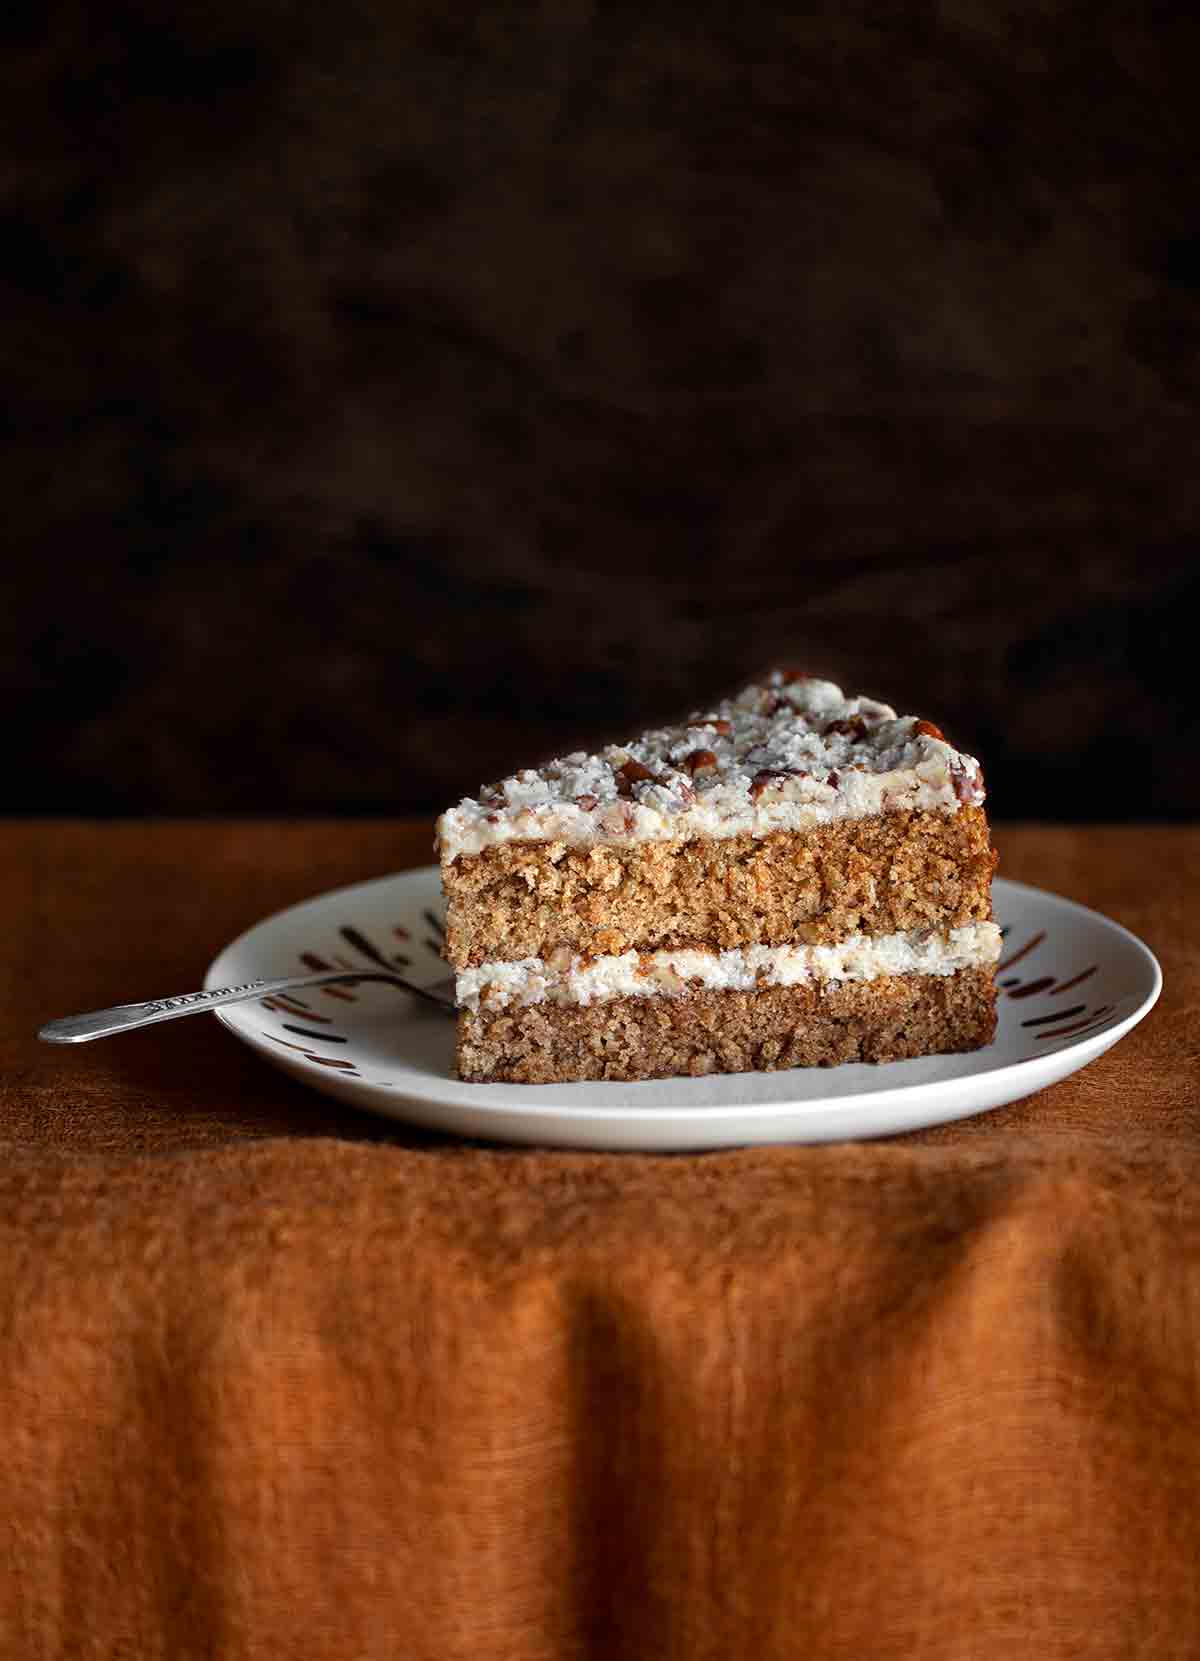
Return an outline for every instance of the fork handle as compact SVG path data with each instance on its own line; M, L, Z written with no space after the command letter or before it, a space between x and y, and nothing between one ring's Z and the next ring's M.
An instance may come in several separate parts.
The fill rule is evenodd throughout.
M201 991L151 1001L125 1004L51 1020L38 1031L39 1039L52 1044L81 1043L253 999L330 984L379 980L387 980L448 1010L449 1002L395 974L369 971L318 971L304 975L254 981L231 987Z

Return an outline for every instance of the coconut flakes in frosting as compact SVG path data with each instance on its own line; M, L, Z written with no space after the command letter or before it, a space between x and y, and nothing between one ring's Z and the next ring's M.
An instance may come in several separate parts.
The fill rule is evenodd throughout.
M681 724L649 732L594 754L576 752L538 768L523 770L443 813L437 824L440 855L446 861L510 841L583 845L768 834L905 809L940 810L948 814L985 800L979 762L953 748L930 722L899 716L889 705L864 697L847 698L833 682L777 673Z
M594 957L568 953L559 967L537 957L493 963L458 971L455 996L460 1007L493 1011L513 1005L523 1007L547 1002L582 1007L612 999L685 996L696 990L747 991L763 986L787 986L869 981L882 976L909 975L949 976L969 969L993 967L1001 952L1001 929L991 921L958 926L943 934L927 929L871 937L856 933L833 945L751 946L720 951L703 947Z

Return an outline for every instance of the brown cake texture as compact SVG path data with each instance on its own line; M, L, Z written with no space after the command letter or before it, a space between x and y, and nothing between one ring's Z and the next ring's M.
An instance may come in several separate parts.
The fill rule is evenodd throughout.
M992 1040L995 1024L993 969L1000 937L991 920L991 849L978 763L954 750L936 727L824 683L777 673L709 713L592 756L575 755L485 789L438 821L447 916L445 953L456 972L460 1009L457 1069L464 1080L536 1083L645 1079L897 1059L978 1048Z
M878 935L932 926L946 928L991 918L990 883L996 860L982 808L968 807L951 817L932 811L901 812L820 827L811 831L593 848L507 844L456 860L446 879L446 951L456 967L509 958L546 957L561 946L592 954L683 947L705 942L727 948L760 944L831 943L854 933Z
M752 991L699 991L677 999L615 1000L582 1008L542 1005L488 1017L466 1011L461 1020L457 1059L460 1076L466 1080L532 1083L596 1080L631 1080L886 1061L976 1049L992 1041L996 1017L991 971L964 970L952 976L898 975L827 987L767 987Z

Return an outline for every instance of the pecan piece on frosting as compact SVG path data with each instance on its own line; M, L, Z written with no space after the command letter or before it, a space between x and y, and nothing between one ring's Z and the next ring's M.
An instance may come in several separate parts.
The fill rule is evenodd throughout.
M803 769L783 768L785 769L763 769L754 774L749 789L750 799L756 801L765 790L780 785L789 778L803 778L811 776Z
M616 770L615 775L618 792L623 798L632 795L632 788L635 783L648 781L658 782L655 774L642 763L633 758L629 758Z
M860 740L867 735L867 725L862 716L857 713L848 718L835 720L824 727L823 731L825 736L838 734L847 736L855 740Z
M951 778L956 797L962 804L976 804L984 800L984 786L982 772L977 761L973 765L961 768L951 768Z
M710 749L698 748L689 753L681 762L681 767L694 776L696 772L702 769L716 768L718 764L716 755Z
M781 683L786 685L810 681L816 678L810 673L794 668L784 668L779 671L779 676Z
M945 735L937 725L927 720L922 719L915 722L913 730L913 736L924 736L945 742Z
M632 834L636 825L636 810L629 802L619 801L611 804L601 816L601 824L605 832L611 837L620 838Z

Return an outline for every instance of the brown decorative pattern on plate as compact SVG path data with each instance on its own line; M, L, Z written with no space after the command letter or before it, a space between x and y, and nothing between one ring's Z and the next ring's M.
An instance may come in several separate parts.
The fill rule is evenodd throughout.
M1088 1005L1087 1000L1061 1005L1052 1002L1088 982L1100 966L1092 962L1064 978L1034 973L1028 980L1009 972L1019 964L1024 965L1050 942L1046 930L1039 930L1004 955L995 970L999 997L1018 1002L1038 998L1019 1022L1037 1042L1098 1032L1117 1016L1113 1004ZM279 1018L281 1032L271 1034L275 1042L298 1052L311 1062L361 1077L354 1061L320 1052L314 1045L341 1046L352 1041L335 1023L335 1017L314 1007L313 1000L317 996L350 1004L359 1001L357 992L343 987L323 987L307 997L277 995L261 1000L261 1007ZM412 950L428 954L442 969L441 943L444 933L442 921L431 907L420 913L429 932L416 940L403 924L390 925L390 937L409 943L410 952L386 952L359 926L344 924L338 928L339 941L356 955L353 959L340 950L303 950L298 959L303 969L355 968L358 958L375 968L413 968ZM1001 933L1007 943L1011 928L1002 924ZM295 1038L309 1039L309 1044L296 1043Z

